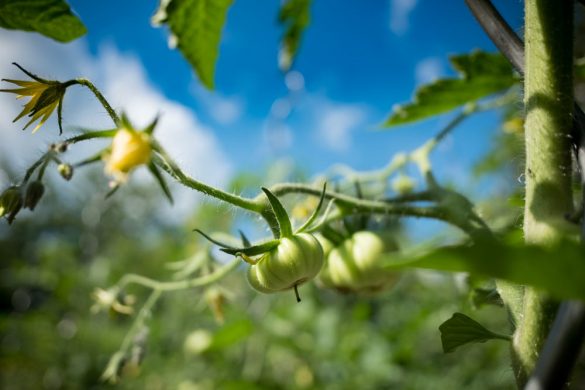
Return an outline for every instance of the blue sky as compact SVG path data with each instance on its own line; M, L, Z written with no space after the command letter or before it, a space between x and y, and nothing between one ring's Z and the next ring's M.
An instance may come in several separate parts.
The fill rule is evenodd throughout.
M390 114L392 105L410 100L416 86L440 76L452 75L448 63L448 55L469 52L474 49L495 50L462 1L400 0L313 0L312 22L306 32L291 81L304 80L303 88L291 94L277 65L278 42L282 31L275 21L280 1L236 0L229 12L221 46L216 75L216 91L210 92L201 87L188 64L177 50L169 50L167 30L151 27L150 19L159 2L139 0L89 2L81 0L71 0L71 4L88 28L88 35L67 48L31 34L0 30L0 41L17 42L21 46L7 53L17 58L6 58L0 69L5 70L9 61L18 60L38 73L43 73L43 66L59 77L75 77L81 74L66 74L58 62L66 57L81 65L64 67L70 72L86 71L105 86L105 91L119 107L141 106L134 111L147 118L132 118L144 124L160 111L166 117L175 112L181 115L172 125L185 127L178 158L187 163L193 153L204 156L191 164L195 173L212 169L202 165L224 165L222 173L232 173L239 169L256 170L281 157L291 157L310 173L317 173L340 161L359 169L374 169L386 164L395 152L415 148L435 133L450 119L451 115L397 129L380 131L377 126ZM446 180L459 181L488 145L497 119L495 114L484 114L466 122L432 157ZM518 31L522 23L522 1L494 1ZM77 124L85 118L75 113L66 123ZM26 51L43 51L43 62ZM10 118L16 115L16 108L1 111ZM190 149L186 146L189 141L200 144ZM89 97L80 100L89 105ZM15 76L12 72L1 77Z

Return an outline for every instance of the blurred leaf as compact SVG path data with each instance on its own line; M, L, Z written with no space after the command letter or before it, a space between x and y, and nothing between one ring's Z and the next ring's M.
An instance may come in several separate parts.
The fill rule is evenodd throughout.
M242 319L242 320L225 325L216 332L213 338L211 348L218 349L223 349L246 339L253 331L253 326L252 322L246 319Z
M474 308L479 308L485 305L493 305L503 307L504 305L502 300L496 288L491 289L483 288L473 288L470 293L470 300Z
M493 142L493 147L473 166L472 171L475 176L480 177L488 174L499 173L506 169L513 172L517 172L522 161L521 157L524 152L523 134L501 133L497 134Z
M311 0L286 0L281 7L278 18L279 23L285 27L285 31L282 38L281 46L279 56L279 66L282 71L288 71L292 65L299 49L303 33L305 29L310 23L310 12Z
M461 78L449 78L437 80L418 89L412 103L397 106L383 126L388 127L414 122L447 112L467 103L471 103L511 87L518 81L511 66L505 58L499 54L493 54L476 51L470 54L454 56L450 58L453 68L460 74Z
M401 268L410 267L431 269L454 272L467 272L476 275L508 280L515 283L532 286L546 291L557 298L575 298L585 300L585 258L582 245L569 241L565 241L549 248L516 244L505 244L496 241L468 246L461 246L445 247L417 258L406 260L390 260L386 263L389 268Z
M231 5L233 0L171 0L162 2L159 9L153 19L154 24L167 23L173 35L172 39L176 39L176 45L195 70L201 82L209 89L213 89L214 83L215 64L217 60L222 29L224 25L228 9Z
M225 390L262 390L266 388L261 386L260 386L252 382L248 382L239 380L237 380L233 381L225 382L221 383L221 387Z
M68 4L62 0L0 0L0 27L11 29L27 31L34 31L53 39L62 42L68 42L73 40L82 36L87 32L86 28L78 17L73 14Z
M492 339L510 340L510 337L497 334L490 331L474 320L467 316L461 313L454 313L452 317L439 326L439 329L441 333L441 339L444 353L454 352L460 346L470 343L483 343Z

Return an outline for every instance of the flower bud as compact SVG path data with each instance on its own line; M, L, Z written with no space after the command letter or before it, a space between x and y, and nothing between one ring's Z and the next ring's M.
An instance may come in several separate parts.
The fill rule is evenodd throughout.
M27 188L24 200L24 208L29 208L32 212L42 197L44 193L44 186L41 182L37 180L30 183Z
M60 143L52 144L51 147L52 150L58 153L65 153L68 149L68 145L66 142L62 142Z
M110 154L105 157L106 165L105 169L107 173L113 176L120 181L124 181L127 175L131 170L140 165L146 164L150 161L152 149L150 143L150 138L148 134L125 128L120 128L117 132L113 139Z
M217 288L213 287L208 289L205 295L206 300L213 313L214 318L217 323L221 325L223 324L225 320L224 307L226 299L222 291Z
M72 177L74 172L73 168L70 164L62 163L60 164L59 164L57 169L59 173L65 180L69 181Z
M411 193L414 189L416 185L414 180L408 176L403 174L399 174L392 182L392 189L398 194L402 195Z
M22 195L19 187L13 186L4 191L0 196L0 217L5 216L9 224L11 224L15 217L22 207L23 204Z

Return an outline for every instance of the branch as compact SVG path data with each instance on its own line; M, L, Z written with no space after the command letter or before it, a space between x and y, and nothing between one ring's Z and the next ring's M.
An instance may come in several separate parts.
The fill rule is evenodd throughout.
M500 51L511 63L518 72L524 74L524 45L522 41L493 5L490 0L464 0L479 23L495 45Z

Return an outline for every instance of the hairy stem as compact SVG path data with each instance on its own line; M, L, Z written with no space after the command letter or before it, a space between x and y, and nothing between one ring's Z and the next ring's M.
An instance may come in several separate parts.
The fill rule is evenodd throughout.
M474 214L469 201L459 194L436 187L431 194L425 191L425 199L436 201L438 205L423 207L403 204L399 202L388 202L356 198L351 196L334 192L326 191L324 195L324 199L334 199L337 206L343 210L342 215L355 214L367 214L371 213L378 214L430 218L439 220L453 225L459 228L475 240L491 239L491 233L482 221ZM276 195L281 196L292 193L301 193L317 197L321 196L322 190L307 185L294 183L284 183L273 186L270 190Z
M154 162L174 178L182 184L188 187L219 200L224 201L233 205L253 212L262 213L265 209L265 202L255 201L226 192L201 182L185 174L181 169L162 148L160 145L155 145L155 150L159 153L161 158L155 158Z
M573 1L553 2L546 0L526 0L525 57L525 97L526 119L525 123L526 145L526 196L524 230L526 243L550 245L567 233L565 215L572 212L573 204L571 193L571 145L570 140L573 103L572 86L572 39ZM516 371L518 384L524 387L527 377L533 369L553 319L556 306L548 297L530 288L526 288L524 299L522 319L515 334L514 343L517 367Z
M235 269L240 264L240 260L236 258L230 262L210 274L190 279L166 282L159 281L135 274L127 274L123 276L117 284L116 287L121 290L130 284L136 284L162 292L167 291L172 291L181 290L189 288L200 287L217 282Z
M102 105L106 110L108 114L116 125L119 125L120 121L119 117L102 94L95 86L92 82L87 79L83 78L79 78L74 80L75 83L86 87L93 93Z

